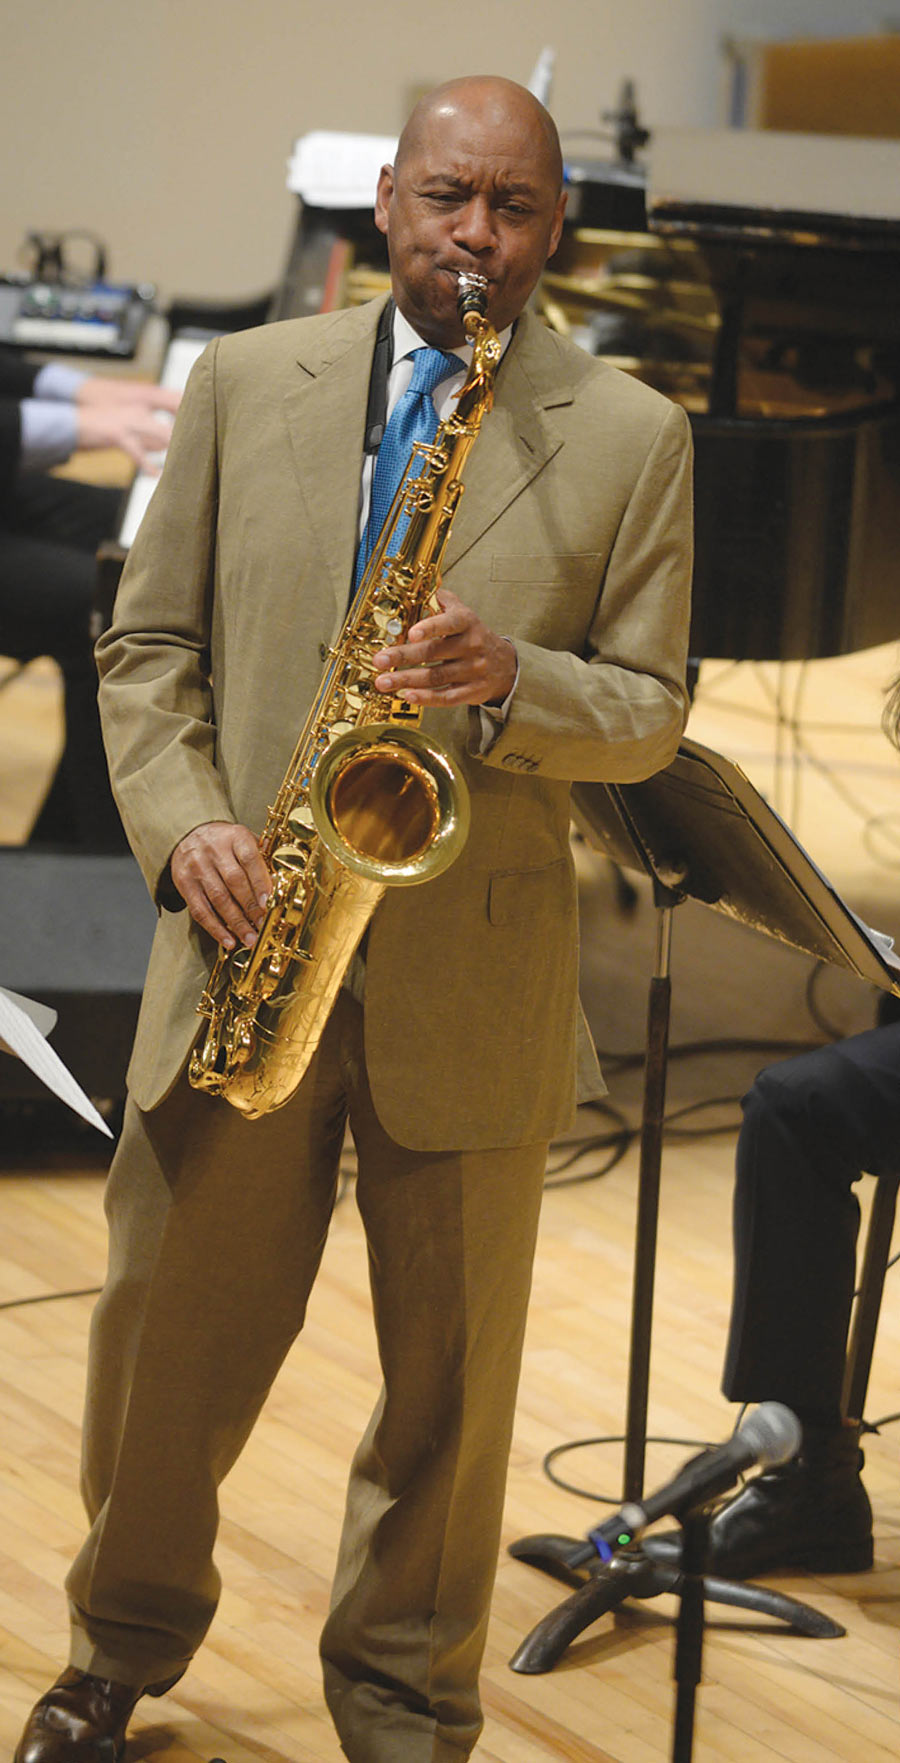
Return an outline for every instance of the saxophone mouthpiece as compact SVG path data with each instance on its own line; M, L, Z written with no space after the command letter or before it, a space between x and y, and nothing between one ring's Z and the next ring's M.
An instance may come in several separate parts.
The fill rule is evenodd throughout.
M459 271L458 278L457 308L460 319L464 321L467 314L474 311L480 317L484 316L487 307L488 287L488 278L474 272Z

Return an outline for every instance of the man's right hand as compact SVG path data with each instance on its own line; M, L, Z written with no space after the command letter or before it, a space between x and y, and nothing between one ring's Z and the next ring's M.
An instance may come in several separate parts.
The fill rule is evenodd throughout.
M194 920L228 951L239 942L250 948L255 944L272 882L256 838L245 825L213 821L196 827L177 844L169 864L174 885L182 896Z

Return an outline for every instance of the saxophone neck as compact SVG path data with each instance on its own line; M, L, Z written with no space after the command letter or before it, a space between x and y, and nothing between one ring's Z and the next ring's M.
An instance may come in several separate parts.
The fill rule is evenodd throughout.
M471 309L465 312L463 322L467 338L473 344L473 356L466 379L459 393L454 414L457 421L480 420L491 408L493 401L493 384L501 354L499 337L491 324L479 311Z

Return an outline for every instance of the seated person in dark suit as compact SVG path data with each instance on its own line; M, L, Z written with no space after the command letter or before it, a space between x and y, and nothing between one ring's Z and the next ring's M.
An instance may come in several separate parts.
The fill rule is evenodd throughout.
M795 1411L804 1429L800 1453L792 1462L754 1477L722 1506L711 1522L708 1572L736 1579L800 1567L824 1573L858 1572L872 1566L872 1510L861 1478L860 1417L842 1417L841 1395L854 1282L859 1209L852 1187L862 1174L896 1173L900 1161L900 1020L891 1022L768 1068L759 1075L743 1102L744 1118L737 1145L734 1215L735 1267L733 1303L723 1382L724 1394L733 1401L779 1400ZM900 677L890 689L884 715L885 733L900 747ZM673 1536L650 1540L649 1554L670 1560L679 1543Z
M0 652L23 662L49 654L62 669L65 701L65 740L62 758L31 835L31 839L96 850L126 847L109 786L96 705L96 677L92 649L91 613L95 594L95 556L99 543L117 530L120 493L117 489L54 478L47 472L77 449L122 448L140 466L166 445L170 425L162 412L175 410L179 394L130 380L89 376L59 364L36 368L11 351L0 350Z

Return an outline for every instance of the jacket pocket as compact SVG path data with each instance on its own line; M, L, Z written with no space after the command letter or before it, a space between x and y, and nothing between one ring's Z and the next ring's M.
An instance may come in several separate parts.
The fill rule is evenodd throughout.
M491 566L491 580L497 582L512 582L524 585L532 584L542 586L552 585L582 587L600 583L604 562L599 553L577 553L573 554L493 554Z

